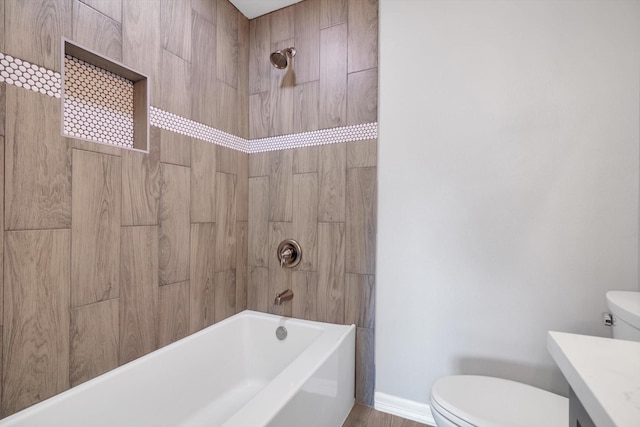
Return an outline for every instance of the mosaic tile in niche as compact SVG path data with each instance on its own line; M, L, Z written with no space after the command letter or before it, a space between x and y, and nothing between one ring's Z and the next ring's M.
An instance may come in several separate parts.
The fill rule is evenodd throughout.
M128 148L133 148L133 83L122 77L69 55L65 55L64 104L63 130L66 135Z

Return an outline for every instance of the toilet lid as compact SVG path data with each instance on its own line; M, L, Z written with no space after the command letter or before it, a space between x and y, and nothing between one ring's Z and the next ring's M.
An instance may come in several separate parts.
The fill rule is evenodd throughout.
M431 399L445 410L472 425L480 427L566 427L569 422L569 406L566 398L531 386L516 382L492 377L463 375L446 377L435 382L432 388Z

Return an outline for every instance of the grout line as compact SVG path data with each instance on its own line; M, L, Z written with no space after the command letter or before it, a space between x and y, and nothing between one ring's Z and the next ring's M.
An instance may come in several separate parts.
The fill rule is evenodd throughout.
M70 310L72 310L89 306L99 304L116 300L120 300L120 296L117 296L117 297L105 299L74 306L70 304Z
M165 162L161 161L160 164L175 166L186 168L191 168L191 165L177 164L179 163Z
M211 224L216 224L216 221L191 221L190 224L193 225ZM235 222L239 222L241 221L237 221Z
M376 70L380 68L377 66L373 66L375 67L371 67L360 70L348 72L347 75L347 76L351 74L355 74L363 72L372 70Z
M66 228L46 228L26 229L6 229L3 231L11 233L16 232L22 232L43 231L49 231L66 230L70 231L73 229L70 227Z
M83 148L70 146L69 149L73 151L74 150L76 150L90 153L97 154L114 157L118 158L122 158L121 154L116 154L103 152L88 148L82 147ZM121 148L116 146L111 146L103 143L98 143L101 145L106 147L117 148ZM64 137L62 138L74 140L74 138L72 137ZM85 142L89 142L91 141L87 141Z
M361 169L373 169L378 167L375 165L372 166L363 166L347 167L346 170Z
M99 14L103 17L108 19L114 23L120 24L121 26L121 21L119 21L109 16L92 6L86 3L82 0L78 2L83 4L82 5L90 9ZM73 15L72 13L72 17L73 19Z

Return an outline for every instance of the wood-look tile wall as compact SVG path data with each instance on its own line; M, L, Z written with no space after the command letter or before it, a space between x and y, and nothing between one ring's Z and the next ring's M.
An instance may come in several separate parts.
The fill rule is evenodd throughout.
M2 83L0 87L0 186L0 250L5 249L1 257L0 334L2 341L2 370L0 416L6 416L132 360L246 308L248 224L249 155L151 127L149 154L60 137L60 100ZM60 39L63 35L149 75L152 83L151 104L239 136L248 136L248 53L249 21L225 0L28 0L0 0L0 36L0 48L5 53L60 71Z
M375 379L373 363L376 211L376 141L354 142L250 155L247 306L251 309L313 320L357 325L356 399L372 405ZM249 24L249 137L260 138L377 121L378 74L377 69L378 0L307 0L252 20ZM285 238L294 238L301 244L304 254L301 263L292 270L281 270L276 259L276 246ZM294 46L298 52L287 70L276 70L268 61L271 51ZM273 305L274 294L288 288L294 291L294 300L281 306Z
M375 276L376 192L376 139L338 144L254 154L250 155L249 173L248 268L247 305L250 309L314 320L346 324L357 325L356 399L367 404L373 403L374 380L373 350ZM295 238L303 248L302 262L293 269L281 269L276 256L277 245L285 238ZM274 305L275 293L291 288L294 292L294 299L279 306Z
M376 140L249 155L151 127L149 154L60 137L60 101L0 83L0 145L0 223L0 336L2 340L0 416L5 416L87 380L247 308L303 318L357 325L357 400L371 404L374 390L373 349L375 276L376 190ZM225 0L4 0L0 4L0 51L60 71L60 37L65 36L150 76L152 105L245 138L267 136L377 120L377 0L307 0L250 22ZM303 262L293 270L281 270L274 257L280 239L298 238L304 250ZM299 50L291 70L285 73L272 68L268 60L270 51L293 44ZM281 306L273 305L274 292L293 288L295 299Z
M294 5L251 20L249 26L250 65L249 86L249 134L252 139L377 121L377 66L378 0L306 0ZM297 53L288 70L278 70L269 65L270 52L287 47L296 47Z
M2 2L4 19L0 28L3 32L0 44L4 53L56 71L61 71L61 37L66 37L149 76L152 86L150 91L152 105L195 120L241 137L248 137L248 33L249 21L226 0L31 0L27 1L7 0Z

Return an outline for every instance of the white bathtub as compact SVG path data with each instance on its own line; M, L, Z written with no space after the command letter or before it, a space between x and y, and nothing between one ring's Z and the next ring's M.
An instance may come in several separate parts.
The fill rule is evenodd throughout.
M150 426L299 427L304 426L337 427L342 425L354 403L355 326L337 325L305 321L249 311L245 311L219 323L15 414L0 421L0 426L54 426L77 427ZM280 325L289 331L286 340L277 340L275 332Z

